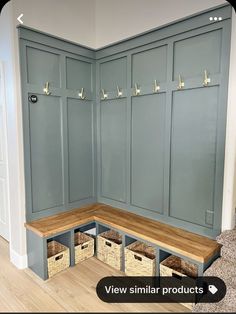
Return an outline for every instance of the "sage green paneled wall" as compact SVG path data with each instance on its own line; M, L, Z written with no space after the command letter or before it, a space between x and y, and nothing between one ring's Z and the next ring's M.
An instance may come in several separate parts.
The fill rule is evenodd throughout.
M188 31L145 44L145 34L139 41L139 45L132 46L132 41L123 43L127 50L122 52L122 43L98 51L97 72L97 90L99 106L98 127L98 200L105 203L202 234L213 237L220 232L223 186L224 146L226 116L228 64L230 41L230 18L218 23L196 27L194 21L188 20ZM113 168L110 167L113 159ZM122 96L117 92L122 91Z
M62 124L62 105L60 97L48 96L37 94L38 100L37 104L29 103L30 144L31 168L32 203L32 212L37 213L52 208L63 206L64 202L64 186L62 178L63 176L63 143L61 134Z
M101 195L120 202L125 203L127 200L127 196L126 192L127 184L126 180L127 170L127 132L126 128L127 122L127 107L126 98L117 98L117 89L123 88L127 83L126 69L127 69L127 58L119 58L117 59L102 63L100 67L101 74L100 79L100 85L109 99L101 103L100 112L100 132L101 170Z
M96 153L95 149L96 141L95 125L96 107L94 102L95 80L95 66L93 53L88 49L83 48L79 51L74 45L68 44L66 48L69 52L64 51L65 46L64 42L27 30L29 36L25 36L24 30L20 30L20 44L22 79L24 134L26 191L26 204L27 220L32 220L77 207L96 201ZM32 95L37 96L37 102L33 102L29 99ZM71 52L76 48L77 52L82 52L82 56ZM49 83L47 95L44 89L47 82ZM50 45L44 45L47 39ZM31 36L30 40L24 39Z
M35 219L97 201L105 203L202 234L213 237L220 232L222 203L228 67L230 40L231 10L229 6L224 6L150 32L96 51L67 42L23 27L19 28L21 57L25 159L27 220ZM209 23L210 15L222 16L222 21L215 23ZM50 95L46 95L43 91L46 82L50 83ZM31 103L27 98L33 94L38 97L38 103Z
M164 170L165 126L165 119L166 97L164 92L157 95L148 95L136 97L132 99L131 112L131 166L131 204L146 209L156 211L159 213L163 213L164 207Z

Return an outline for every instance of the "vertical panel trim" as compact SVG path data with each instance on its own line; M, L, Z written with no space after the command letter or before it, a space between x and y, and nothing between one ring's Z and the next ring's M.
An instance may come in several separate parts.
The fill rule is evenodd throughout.
M173 46L173 42L171 39L168 43L167 56L167 86L166 101L165 124L165 146L164 153L165 151L164 166L164 206L163 213L165 216L169 216L170 212L170 176L171 156L171 133L172 105L172 96L173 98L172 90L171 86L172 86L173 61L173 53L174 55Z
M96 100L97 116L97 120L96 118L97 124L96 128L97 132L97 137L96 135L97 143L97 181L96 179L97 185L97 195L98 199L101 195L102 187L101 169L102 165L101 160L101 112L100 93L100 64L97 60L96 65Z
M127 68L126 66L127 74L127 124L127 179L126 177L127 182L126 203L129 204L131 203L131 121L132 115L131 111L132 105L131 106L132 99L131 94L132 74L132 56L130 52L127 56Z
M62 155L62 159L63 169L62 173L63 177L63 203L66 208L68 206L69 190L69 184L68 157L68 125L67 100L66 96L63 95L60 100L61 108L61 133ZM61 87L62 89L66 89L66 57L63 53L60 56L60 79Z

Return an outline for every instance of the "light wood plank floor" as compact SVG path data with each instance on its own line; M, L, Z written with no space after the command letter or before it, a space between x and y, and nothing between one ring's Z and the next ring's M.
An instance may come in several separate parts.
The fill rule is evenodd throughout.
M88 260L76 266L64 271L47 281L43 281L39 278L29 269L23 270L19 270L12 265L9 260L9 246L7 242L0 237L0 312L111 312L188 312L188 309L179 304L110 304L102 302L96 295L96 284L101 278L110 275L118 275L121 274L94 258Z

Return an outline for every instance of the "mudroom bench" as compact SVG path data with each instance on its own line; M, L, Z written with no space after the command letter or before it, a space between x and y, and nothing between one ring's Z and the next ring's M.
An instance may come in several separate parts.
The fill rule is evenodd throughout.
M25 224L27 231L28 261L28 267L32 269L38 276L45 280L48 279L47 256L47 245L49 241L55 240L69 248L70 254L70 266L75 266L74 235L75 231L84 232L96 227L96 236L111 229L119 232L122 236L122 249L135 241L139 240L155 247L156 255L156 275L160 274L160 263L165 259L172 254L196 265L198 269L198 276L201 276L206 268L220 255L221 246L215 241L211 239L156 221L119 209L103 204L94 204L81 208L72 210L30 222ZM122 270L124 270L124 257L122 257Z

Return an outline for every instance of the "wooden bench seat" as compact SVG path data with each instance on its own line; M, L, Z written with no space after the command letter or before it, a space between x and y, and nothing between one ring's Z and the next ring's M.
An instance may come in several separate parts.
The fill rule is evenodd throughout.
M32 231L41 237L49 237L59 233L86 223L94 221L106 224L112 227L148 241L154 243L162 248L168 249L201 263L206 263L216 254L220 251L221 245L214 240L169 225L140 216L123 210L114 208L110 206L102 204L94 204L85 207L65 212L31 222L25 224L26 228Z

